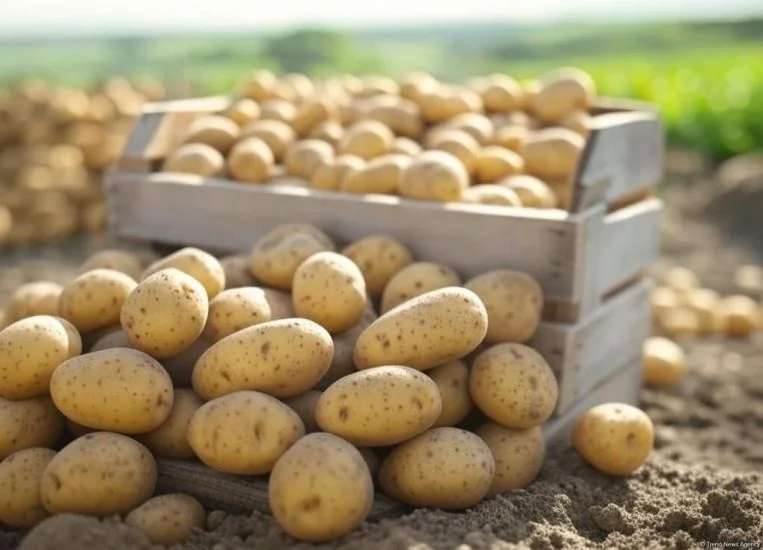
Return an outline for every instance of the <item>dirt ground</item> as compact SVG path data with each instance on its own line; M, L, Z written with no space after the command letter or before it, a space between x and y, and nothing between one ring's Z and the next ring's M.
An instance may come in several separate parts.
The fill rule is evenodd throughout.
M421 510L399 519L366 525L346 538L319 548L351 550L443 549L478 550L577 548L617 548L630 549L714 547L719 542L735 548L763 548L763 334L748 341L683 341L690 359L691 373L675 391L643 391L642 405L656 423L656 448L648 463L629 479L611 478L592 471L571 449L552 452L539 479L529 488L487 501L464 514ZM690 186L679 184L665 195L668 206L663 225L663 258L655 270L677 263L695 269L705 285L726 293L735 290L733 275L738 266L763 260L763 243L751 234L739 235L739 224L723 223L725 198L715 198L715 214L708 207L709 188L696 180ZM0 549L49 550L151 548L143 536L112 519L101 521L89 518L60 516L43 523L24 539L17 533L0 533ZM273 550L314 548L287 538L267 516L256 513L250 517L227 516L217 511L209 516L209 528L175 550ZM88 251L82 243L73 243L67 250L47 249L47 260L23 260L9 256L0 261L0 304L11 287L40 276L65 280ZM747 198L746 208L763 211L763 197L758 197L757 206ZM763 231L763 223L758 219L757 232ZM734 234L723 233L734 225Z

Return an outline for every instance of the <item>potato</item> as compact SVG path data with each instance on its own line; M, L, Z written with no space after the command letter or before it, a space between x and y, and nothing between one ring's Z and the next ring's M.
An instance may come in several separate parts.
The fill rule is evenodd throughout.
M426 293L404 303L383 315L368 327L358 338L354 354L354 361L359 370L384 365L405 365L422 371L466 356L480 344L486 333L488 320L485 308L477 295L470 290L458 287L446 287Z
M480 144L473 136L466 131L445 127L433 134L429 141L429 148L444 151L455 157L462 163L468 174L472 174L476 171L477 159L480 154Z
M589 137L592 117L585 111L579 110L577 111L572 111L560 121L559 125L574 131L585 138Z
M354 124L348 128L337 146L338 153L354 155L363 159L368 160L382 155L388 153L395 138L394 134L390 128L377 120L364 120Z
M236 141L240 130L237 124L229 118L221 115L208 115L197 119L190 125L185 140L186 143L198 143L210 146L224 154L228 152Z
M249 257L245 254L236 254L221 258L219 261L224 273L225 285L225 290L229 289L256 286L257 282L251 273Z
M118 326L115 329L108 332L104 335L96 340L94 344L89 348L88 353L117 348L129 348L138 349L133 347L125 332Z
M314 96L306 99L297 106L297 111L291 125L299 137L307 137L313 129L319 124L328 120L338 120L339 116L338 107L331 98L324 96Z
M480 145L484 145L492 138L494 131L493 125L487 117L480 113L473 112L463 113L447 121L444 125L450 128L463 131L471 135Z
M412 101L404 99L400 99L393 105L377 105L372 107L365 112L364 118L368 120L380 121L397 135L409 138L419 138L422 134L424 130L424 126L420 110L417 104Z
M440 84L432 75L421 72L408 73L401 81L400 86L400 95L401 97L415 101L419 99L423 93L434 91L438 88Z
M13 291L8 302L6 316L9 323L29 317L40 315L59 315L59 298L63 287L55 282L42 281L22 284Z
M261 114L261 110L259 104L255 101L249 98L241 98L231 103L227 108L222 111L221 115L230 119L236 123L239 127L243 127L259 118Z
M213 345L205 339L199 338L186 350L180 353L161 360L161 362L170 376L176 388L190 387L192 384L192 372L195 365L201 355Z
M143 268L140 258L134 254L123 250L115 249L105 249L97 252L93 254L80 266L79 271L80 274L97 269L107 269L120 272L137 281L140 277Z
M49 515L42 505L40 499L39 491L42 475L48 464L55 455L55 451L45 448L36 447L14 452L0 463L0 520L0 524L19 529L29 529L44 519Z
M58 441L64 430L64 419L48 395L20 400L8 400L0 397L0 461L18 451L35 447L45 447L52 448Z
M487 144L497 146L519 153L531 132L524 126L508 124L500 127L495 130L493 137Z
M522 207L522 204L517 193L507 187L495 184L478 184L470 187L464 191L463 201L468 203L489 205L506 206L518 208Z
M720 312L727 332L730 336L737 337L747 337L753 332L760 330L761 326L761 316L760 305L750 297L742 295L732 295L723 298L720 304Z
M296 141L296 134L292 128L286 123L280 120L258 120L249 124L242 128L239 139L253 138L257 138L263 141L269 148L273 154L276 161L280 161L283 159L287 149ZM263 105L263 118L267 118L265 111Z
M263 69L255 71L240 82L236 87L234 97L241 98L246 97L258 102L263 102L273 98L279 97L278 92L278 80L272 72L266 69Z
M292 131L291 124L297 116L297 107L292 103L284 99L272 99L261 103L261 118L264 120L271 120L286 123Z
M669 337L676 338L691 337L699 333L701 328L699 316L695 310L686 306L679 306L679 307L671 309L664 313L659 320L659 326Z
M687 268L679 266L673 266L664 275L663 280L665 285L680 293L684 293L700 287L699 280L696 274Z
M169 155L162 164L161 171L166 172L172 172L192 174L204 177L212 177L219 176L223 173L225 165L225 159L222 153L210 146L202 143L189 143L181 146L171 153Z
M372 479L375 478L379 468L380 462L378 455L371 448L363 447L356 447L365 461L372 477Z
M338 121L328 120L319 123L311 130L308 137L312 139L316 139L330 143L335 148L342 138L345 132L344 128Z
M132 345L158 359L167 358L181 353L191 347L202 332L207 322L209 304L206 290L197 279L175 268L168 268L157 272L144 279L125 300L121 313L121 325Z
M622 403L605 403L593 407L579 417L573 427L572 438L574 446L583 459L595 468L606 474L618 476L627 476L636 471L648 458L654 445L654 429L652 421L646 413L634 406Z
M763 267L755 265L742 265L735 271L734 278L734 283L739 289L749 293L760 294L763 289Z
M426 151L416 156L413 160L403 171L399 185L399 194L404 197L413 199L446 202L455 202L460 200L464 191L469 185L469 178L468 173L461 162L454 156L443 151Z
M0 205L0 244L6 243L11 235L14 225L13 216L11 210L4 205Z
M488 446L495 460L495 477L488 493L488 497L506 493L513 490L526 488L533 482L542 469L546 453L546 444L544 435L540 426L524 430L515 430L507 428L493 422L486 422L476 431L476 435L480 437Z
M252 183L262 183L268 179L275 163L274 155L266 143L258 137L248 137L234 144L227 157L227 171L230 178L239 182Z
M323 251L335 251L335 246L329 237L317 228L308 224L294 223L280 225L265 234L255 245L250 255L251 261L251 271L256 278L269 286L282 290L290 290L295 273L300 264L314 254Z
M432 290L453 286L461 286L462 282L461 277L449 267L432 262L417 262L410 263L398 270L388 281L382 293L380 312L384 314L403 303Z
M288 147L285 154L284 163L286 170L289 175L309 181L316 170L319 166L330 161L334 158L334 151L332 146L326 142L314 139L306 139L294 143Z
M137 286L137 282L126 274L110 269L95 269L79 275L63 288L59 301L60 315L72 323L80 332L88 332L108 327L119 323L121 308L127 297Z
M529 108L533 115L543 122L549 124L559 122L567 115L577 110L587 111L596 94L594 82L590 75L580 69L564 67L566 68L557 69L539 78L539 88L530 96Z
M141 280L162 270L170 268L175 268L199 281L205 289L209 299L212 299L225 288L225 273L218 259L207 252L194 247L185 247L155 262L147 268L143 275Z
M295 101L301 101L306 99L313 95L316 91L316 87L312 80L306 75L299 73L291 73L282 76L280 81L294 91L294 97Z
M488 446L475 434L453 427L442 427L430 430L400 445L391 452L381 464L378 476L381 489L389 496L413 506L451 510L465 509L476 505L487 495L495 476L495 461Z
M353 155L341 155L332 161L318 167L312 175L310 182L310 186L316 189L335 191L339 190L348 176L352 173L362 170L366 164L364 160Z
M507 177L521 173L524 169L524 161L518 153L498 146L485 146L478 154L475 159L475 177L478 182L483 183L493 183Z
M455 426L464 420L473 409L473 403L469 391L469 370L463 361L452 361L428 370L427 375L435 382L441 395L442 409L440 416L432 427Z
M74 440L61 450L49 463L43 473L40 488L41 501L47 511L54 514L71 513L98 516L102 517L129 512L150 497L155 491L157 479L157 469L155 461L148 449L133 439L120 434L105 432L95 432Z
M152 431L135 436L137 440L147 447L154 455L162 457L182 459L188 459L195 458L195 454L188 441L187 434L189 424L194 413L204 404L203 400L190 389L186 388L175 389L172 407L169 414L164 421Z
M643 358L644 380L647 385L656 387L669 388L676 386L686 373L688 369L686 355L680 346L667 338L659 337L650 337L643 343Z
M337 435L358 446L385 446L397 444L423 432L432 426L442 412L442 401L436 384L427 376L412 368L401 366L381 366L354 373L337 380L323 392L315 408L315 419L323 430Z
M522 88L516 80L506 75L500 74L489 75L480 92L486 111L496 113L508 113L523 108L523 95Z
M523 206L529 208L550 209L557 208L558 204L558 199L556 195L549 185L537 178L527 175L514 175L499 181L498 184L506 187L516 192Z
M49 392L50 379L55 369L72 355L71 342L70 336L65 326L57 318L50 316L35 316L25 318L10 325L0 332L0 398L11 399L25 399L45 395Z
M699 325L699 331L705 333L722 332L724 328L720 294L714 290L703 288L699 288L688 291L681 299L681 302L696 313ZM676 293L671 289L665 287L670 292Z
M206 513L202 505L193 497L179 493L171 493L153 497L131 511L124 519L124 523L142 531L152 543L160 545L169 545L181 543L193 534L196 529L204 529L206 522Z
M650 294L650 306L653 319L658 322L668 311L683 305L683 296L674 289L666 286L658 286L653 288Z
M411 139L403 137L396 137L392 144L389 151L390 154L402 154L413 157L422 152L421 146L416 142Z
M526 173L542 179L559 180L571 177L577 168L579 160L585 145L585 139L578 134L566 128L554 127L534 131L529 135L520 152L524 160Z
M488 418L505 427L515 429L528 429L543 424L552 414L556 406L558 395L558 387L555 375L544 358L532 348L516 343L502 343L491 347L479 354L473 363L469 381L470 393L475 404Z
M409 156L397 154L390 154L377 157L369 161L364 167L347 174L340 186L340 190L347 193L362 194L396 194L398 190L403 171L412 161Z
M324 390L337 380L347 375L357 371L354 362L353 355L356 342L361 333L378 317L371 306L369 301L363 317L359 323L351 329L342 333L332 337L334 350L331 363L327 372L313 388L317 390Z
M222 472L244 475L258 475L270 472L277 461L295 442L305 435L305 428L298 415L291 409L273 397L256 391L239 391L210 400L197 410L191 420L188 431L188 441L199 459L208 466Z
M274 319L265 289L254 287L246 287L223 291L210 301L208 321L203 335L212 342L216 342L247 327L269 321Z
M311 390L303 394L283 400L283 402L298 414L305 427L306 433L310 433L320 431L320 428L317 423L315 417L315 410L318 400L323 392Z
M361 271L365 280L367 291L372 298L377 298L381 295L391 278L403 268L413 263L414 258L410 250L403 244L391 236L385 235L372 235L355 241L340 251L356 264Z
M297 396L311 389L326 373L331 362L333 345L330 334L321 326L309 320L295 318L267 322L246 328L217 342L200 357L194 368L192 382L197 394L208 400L241 390L258 390L280 398Z

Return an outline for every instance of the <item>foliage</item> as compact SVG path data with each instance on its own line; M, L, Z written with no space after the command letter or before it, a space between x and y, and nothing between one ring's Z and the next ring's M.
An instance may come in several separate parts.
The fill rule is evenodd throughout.
M263 50L264 54L274 60L281 69L286 72L311 73L327 66L334 66L339 63L348 49L348 38L340 33L322 30L304 29L266 39Z

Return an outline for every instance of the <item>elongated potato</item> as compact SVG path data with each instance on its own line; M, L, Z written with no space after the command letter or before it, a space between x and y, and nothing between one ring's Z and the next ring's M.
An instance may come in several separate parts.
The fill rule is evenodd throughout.
M225 273L218 259L207 252L194 247L186 247L171 254L155 262L144 271L141 280L162 270L172 268L177 269L196 279L204 286L209 299L213 298L225 288Z
M529 135L521 150L521 155L524 159L525 167L527 173L542 179L555 180L563 180L570 177L576 169L585 144L585 139L575 132L566 128L554 127L535 131Z
M559 200L552 188L547 184L539 179L528 175L522 174L508 177L499 181L498 184L506 187L515 192L519 198L522 206L529 208L550 209L556 208L559 204Z
M221 175L224 171L225 159L223 155L213 147L202 143L190 143L181 146L167 157L162 164L161 170L165 172L187 173L204 177L213 177Z
M478 184L470 187L464 191L463 200L468 203L515 207L522 207L522 204L517 193L513 190L501 185L495 184Z
M460 286L462 282L461 278L452 268L432 262L409 263L397 271L388 281L383 290L380 306L380 312L384 314L401 304L425 293L442 288L453 286Z
M596 94L596 88L593 80L589 74L580 69L569 67L563 67L550 72L539 78L539 86L531 98L529 106L530 112L537 118L547 124L558 123L566 117L577 110L587 111Z
M51 449L36 447L13 453L0 463L0 524L15 528L29 529L50 515L41 504L39 491L43 472L56 453Z
M520 174L524 170L525 162L522 156L512 150L493 145L484 147L477 155L474 162L475 170L475 177L478 182L486 184L493 183L510 176Z
M372 235L354 242L342 249L341 253L351 259L361 271L365 280L367 291L372 298L380 297L390 279L402 269L413 262L413 254L406 246L391 236L383 235Z
M0 397L0 461L18 451L35 447L41 447L52 448L64 432L64 418L57 409L49 395L21 400L8 400Z
M403 171L412 161L410 156L398 154L384 154L370 160L365 166L346 175L341 184L340 190L347 193L360 194L397 194Z
M427 375L435 382L441 395L442 407L441 413L433 427L455 426L464 420L473 409L473 402L469 390L469 369L463 361L452 361L428 370Z
M363 170L366 164L364 160L359 157L352 155L340 155L331 161L319 166L312 175L310 182L310 186L316 189L334 191L340 190L343 186L346 179L353 173Z
M542 469L546 454L546 446L544 434L540 426L524 430L513 430L492 422L486 422L476 431L476 435L480 437L488 446L495 459L496 467L495 477L487 496L492 496L506 493L512 490L525 488L533 482Z
M207 145L215 149L224 154L228 152L236 141L240 130L237 124L229 118L218 115L208 115L200 118L194 121L189 128L185 140L186 143L198 143Z

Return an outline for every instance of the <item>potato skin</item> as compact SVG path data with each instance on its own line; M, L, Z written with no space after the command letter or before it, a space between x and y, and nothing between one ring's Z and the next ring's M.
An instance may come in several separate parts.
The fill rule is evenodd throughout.
M405 365L422 371L450 361L460 359L476 349L485 336L488 319L486 310L478 296L470 290L458 287L447 287L426 293L400 305L383 315L368 327L358 338L354 353L354 361L359 370L384 365Z
M316 405L323 392L312 390L303 394L283 400L283 402L298 414L305 427L306 433L320 432L320 428L316 421L315 414Z
M156 456L171 458L186 459L194 458L195 454L188 441L187 432L191 419L197 410L204 404L203 400L190 389L186 388L175 389L172 409L163 423L150 432L135 437Z
M143 273L142 280L164 269L174 268L189 275L201 283L207 292L208 298L212 299L225 288L225 272L218 259L207 252L193 247L186 247L171 254L151 264Z
M97 252L91 255L80 267L80 274L96 269L108 269L117 271L125 274L136 281L139 279L143 270L140 258L136 255L125 250L113 249L105 249Z
M43 472L56 453L51 449L35 447L13 453L0 463L0 524L19 529L31 528L49 515L40 502L39 488Z
M64 418L56 408L49 396L42 396L21 400L7 400L0 397L0 461L15 452L34 447L45 447L52 448L64 432Z
M224 290L209 302L209 315L203 335L212 342L216 342L247 327L269 321L273 318L270 306L268 302L266 292L262 289L255 287L246 287Z
M226 290L236 288L256 286L257 282L251 273L250 268L250 263L248 255L244 254L237 254L224 257L219 260L224 272Z
M255 391L239 391L209 401L197 410L191 420L188 431L189 443L200 460L210 467L222 472L245 475L258 475L270 472L283 453L305 434L305 428L299 416L290 408L271 396Z
M366 461L357 449L339 437L328 433L315 433L306 436L293 445L277 462L271 474L268 488L270 506L276 521L287 533L303 541L318 542L335 539L351 532L367 518L373 506L374 490L372 478Z
M687 372L688 368L686 355L682 348L674 342L666 338L660 337L650 337L644 342L643 351L644 382L649 386L667 388L675 387Z
M136 281L127 275L118 271L107 269L96 269L84 273L78 276L63 288L59 300L60 315L69 321L81 332L88 332L114 325L119 323L121 308L126 298L137 285Z
M41 315L59 315L59 298L63 287L59 284L47 281L37 281L23 284L16 288L9 299L6 312L6 321L9 323L29 317Z
M454 286L461 286L462 282L461 278L452 268L432 262L417 262L410 263L399 270L388 280L381 297L380 312L384 314L406 301L436 289Z
M443 151L430 150L419 154L403 171L399 185L399 194L406 198L444 202L456 202L461 200L463 191L469 186L469 175L463 164L454 156Z
M465 419L473 409L473 403L469 390L469 370L463 361L451 361L427 371L427 375L435 382L441 395L442 409L440 416L432 427L455 426Z
M182 145L168 156L162 164L161 171L168 172L186 173L205 177L212 177L220 175L224 169L225 160L223 155L213 147L202 143L191 143Z
M489 447L495 459L496 467L495 478L487 495L488 497L506 493L512 490L525 488L533 482L542 469L546 454L546 445L544 435L540 426L524 430L513 430L492 422L488 421L475 432Z
M149 499L126 515L124 520L125 524L138 528L155 544L165 545L180 544L193 533L194 529L204 529L206 521L206 513L202 505L193 497L179 493L159 495Z
M153 274L144 279L126 299L121 312L121 324L131 343L135 347L159 359L167 358L181 353L191 347L201 334L206 324L209 306L207 293L201 283L193 277L175 268L168 268Z
M652 421L646 413L631 405L620 403L605 403L591 408L577 420L573 428L572 438L575 448L590 465L604 473L617 476L626 476L636 471L647 459L654 445L654 429Z
M149 450L135 440L123 435L109 432L94 432L76 439L63 448L50 462L43 473L40 488L40 494L43 505L49 513L73 513L103 517L128 512L150 497L155 491L157 479L156 463Z
M328 370L333 354L333 344L330 334L318 324L306 319L293 318L268 322L253 326L233 334L216 343L201 356L194 367L192 383L197 394L208 400L240 390L256 390L281 398L297 396L311 389Z
M213 344L200 337L191 347L179 354L163 359L160 361L172 380L174 386L178 388L190 387L192 384L192 374L194 366L203 353L207 351Z
M380 467L378 477L381 488L389 496L414 506L452 510L464 509L475 505L487 495L495 475L495 461L489 448L478 436L464 430L450 427L443 427L430 430L398 446L385 458Z
M67 360L58 367L51 378L50 386L51 396L58 409L68 418L88 428L127 434L145 433L155 429L167 419L173 404L173 386L169 375L159 362L143 352L127 348L115 348L93 353Z
M337 380L347 375L357 371L353 359L353 355L356 342L361 333L374 321L378 318L369 301L364 315L356 326L349 330L332 337L334 350L332 360L328 370L318 383L313 388L317 390L324 390Z
M505 427L515 429L528 429L542 424L549 418L555 409L558 397L558 385L553 372L543 357L533 349L521 344L505 343L495 345L480 353L473 363L469 381L471 395L477 407L492 420Z
M372 235L356 241L345 247L341 252L356 264L361 271L365 280L367 291L372 298L378 298L391 278L402 269L414 262L413 253L403 244L393 237L385 235Z
M340 379L326 389L319 399L315 409L315 417L318 424L323 430L337 435L356 445L373 447L397 444L423 432L432 426L442 412L442 401L436 384L428 377L417 370L401 366L381 366L354 373Z
M569 177L575 170L585 145L585 139L575 132L566 128L553 127L535 131L529 135L521 150L521 155L524 160L527 173L542 179L555 180L561 180Z

